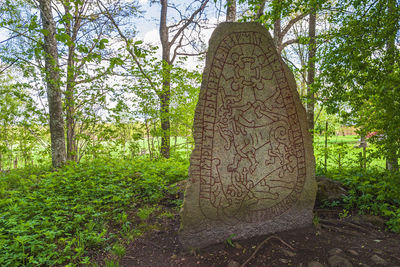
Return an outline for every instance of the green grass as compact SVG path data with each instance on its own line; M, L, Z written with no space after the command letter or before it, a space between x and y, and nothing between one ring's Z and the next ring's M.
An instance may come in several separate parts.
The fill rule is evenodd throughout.
M103 249L110 245L116 240L135 230L126 215L126 211L136 210L139 205L148 205L157 203L168 194L168 184L187 178L188 162L169 160L150 161L146 159L125 160L109 158L105 160L98 160L77 165L69 165L56 172L43 168L20 169L0 174L0 266L25 266L77 264L88 264L91 260L89 256L91 250ZM114 254L122 255L123 249L117 246L110 247ZM115 233L114 228L121 229L121 234Z
M359 136L333 136L329 137L328 142L327 149L325 149L325 142L323 136L315 136L314 145L314 153L318 172L325 172L325 170L335 170L339 173L345 169L360 169L362 158L361 154L363 150L357 147L359 143ZM366 151L366 155L367 169L373 169L377 168L383 170L385 169L385 159L382 157L377 157L379 154L375 145L369 142ZM325 156L327 156L327 166L325 166Z
M96 144L91 150L89 149L82 158L80 162L88 162L92 161L94 157L109 157L109 156L117 158L132 158L132 145L133 143L136 150L134 156L145 154L143 153L149 154L147 138L146 138L135 141L127 142L126 141L125 146L119 141L100 141L92 142ZM14 162L15 158L18 158L18 168L32 167L32 161L35 166L51 165L51 158L50 151L39 145L30 150L31 156L26 165L22 154L19 150L19 145L17 142L13 147L13 151L2 155L2 161L1 163L3 170L7 170L14 169ZM192 138L187 139L186 137L179 137L176 138L176 144L175 141L175 137L171 137L171 155L179 155L180 158L189 159L192 149ZM161 140L161 137L154 137L153 141L154 145L154 158L160 157L159 153Z
M353 143L355 144L359 142L360 138L360 136L356 135L351 135L343 136L339 135L335 135L333 136L329 136L328 139L328 144L341 143ZM316 135L314 138L314 142L318 143L319 144L324 144L325 140L325 138L324 136Z

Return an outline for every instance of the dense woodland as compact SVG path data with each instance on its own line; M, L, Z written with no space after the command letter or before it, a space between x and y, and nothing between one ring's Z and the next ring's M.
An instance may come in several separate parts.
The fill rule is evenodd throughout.
M194 112L198 99L209 35L218 23L225 21L257 21L269 29L278 52L295 75L299 93L307 113L309 129L313 136L317 174L340 180L349 190L349 194L339 202L325 203L327 207L340 207L346 216L355 213L378 215L385 219L387 231L400 232L400 177L398 161L400 150L400 6L396 0L342 0L338 1L312 0L267 1L257 0L132 1L124 0L3 0L0 4L0 266L64 265L95 264L93 250L104 249L108 266L117 266L118 258L123 256L127 244L150 229L147 218L154 212L160 217L175 216L159 207L160 203L169 202L178 212L182 199L170 197L177 194L176 183L186 179L190 155L194 145L192 134ZM159 44L147 43L140 36L144 21L159 32Z

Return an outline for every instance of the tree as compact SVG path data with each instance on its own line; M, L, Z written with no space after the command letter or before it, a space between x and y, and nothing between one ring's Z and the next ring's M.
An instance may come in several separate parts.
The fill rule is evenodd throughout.
M379 146L381 154L385 155L388 163L387 167L392 170L398 170L398 160L400 145L400 125L399 48L397 37L399 33L400 12L398 4L393 0L367 1L352 1L348 0L337 4L335 8L339 11L336 16L331 18L331 23L337 26L330 31L330 41L324 45L322 60L322 71L319 81L325 99L330 112L340 112L345 119L352 121L366 132L378 132L379 134L372 140ZM349 106L346 110L339 109L344 102Z
M308 64L307 87L307 98L306 109L307 117L309 128L309 130L313 132L314 128L314 111L315 99L313 85L314 85L315 71L315 59L317 47L316 44L316 13L315 8L311 8L309 15L309 41Z
M56 1L46 1L53 24L52 29L54 33L51 53L57 54L57 66L49 73L48 65L43 66L42 61L47 56L42 54L41 44L46 45L47 39L43 42L37 37L38 33L42 31L39 27L40 23L35 15L36 10L41 10L42 5L36 6L36 2L20 1L14 5L8 1L2 5L2 14L8 14L8 21L1 25L13 35L3 43L12 44L12 41L25 42L29 41L28 45L23 46L19 45L3 46L5 52L1 55L3 59L14 62L22 69L31 68L26 77L36 82L40 81L39 77L33 75L35 71L58 76L58 81L52 86L58 86L59 100L65 108L61 116L65 116L66 148L67 160L79 161L85 150L89 128L94 127L93 123L100 120L99 116L100 110L104 113L108 109L106 105L106 94L113 95L118 89L105 82L112 72L113 68L122 61L112 47L107 47L108 42L113 33L114 29L108 18L97 6L97 2L92 0L61 0ZM122 26L124 21L137 14L137 4L117 1L107 2L108 9L112 11L113 16ZM44 30L44 37L48 39L47 30ZM16 52L9 55L10 47Z
M52 12L51 4L51 0L39 0L40 13L42 22L43 34L44 38L43 45L43 49L45 53L45 66L47 90L47 95L49 106L49 118L51 141L52 163L54 167L59 167L65 164L66 158L64 126L64 122L62 110L61 85L59 70L58 55L56 35L56 27Z
M310 8L307 1L287 1L275 0L268 3L268 7L266 7L267 1L263 0L261 1L255 2L255 5L250 7L253 9L253 15L251 19L258 21L265 25L268 29L272 28L273 32L273 39L278 53L281 54L284 48L295 43L299 43L300 39L290 36L290 31L294 25L304 19L308 15ZM285 22L284 26L282 28L282 22Z
M184 12L182 7L173 4L169 4L167 0L160 1L161 6L160 13L160 25L159 29L161 45L161 63L152 57L153 49L143 46L141 41L135 41L124 32L112 15L109 9L100 1L98 1L99 6L108 17L118 32L122 40L125 44L125 48L129 55L127 59L133 61L131 66L128 71L127 76L132 75L137 84L130 89L136 90L135 94L145 102L143 110L147 114L143 114L146 119L146 129L148 125L147 122L153 116L147 117L153 114L150 103L154 102L148 94L149 90L157 96L159 103L159 119L161 126L161 139L160 152L163 157L170 158L171 113L171 96L174 89L172 83L179 84L172 81L172 72L179 71L179 66L175 69L176 60L182 57L197 56L203 53L196 44L201 40L198 35L202 25L202 15L209 0L195 1L188 6ZM175 11L179 18L174 20L172 16L168 15L171 10ZM185 80L185 75L181 75L181 80Z
M189 45L191 41L184 34L185 30L192 24L196 25L195 20L198 20L201 16L209 0L201 0L198 8L193 11L188 17L184 17L174 24L168 26L167 22L168 4L168 0L161 0L160 25L160 37L162 48L162 75L163 73L162 89L158 94L160 101L160 115L162 132L161 153L163 157L168 158L170 157L170 117L169 113L171 90L170 88L171 84L171 79L170 75L171 69L177 56L182 55L189 55L178 50Z
M226 21L228 22L232 22L236 21L236 0L227 0L227 4Z

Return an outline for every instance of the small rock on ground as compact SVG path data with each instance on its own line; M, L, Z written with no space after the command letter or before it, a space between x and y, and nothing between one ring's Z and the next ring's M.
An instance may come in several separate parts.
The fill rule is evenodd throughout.
M387 263L387 261L380 257L376 255L374 255L370 258L375 264L380 265L386 265Z
M235 248L239 249L243 249L243 247L240 243L236 242L233 243Z
M353 256L359 256L359 253L356 251L352 249L347 250L348 253Z
M296 253L291 251L284 248L280 248L280 251L285 255L289 257L293 257L296 256Z
M324 265L316 261L312 261L308 263L307 267L324 267Z
M233 260L230 260L228 264L228 267L240 267L240 263L237 262Z
M328 253L329 256L337 255L342 253L344 251L339 248L333 248L329 250Z
M353 266L351 262L347 259L341 256L337 255L333 255L328 258L328 263L330 267L351 267Z

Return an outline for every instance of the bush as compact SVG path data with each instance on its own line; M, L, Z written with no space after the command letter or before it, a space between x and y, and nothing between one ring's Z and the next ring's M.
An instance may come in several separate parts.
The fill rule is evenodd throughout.
M345 209L355 209L362 213L372 214L382 216L387 219L387 225L389 229L395 232L400 232L400 174L392 172L373 169L366 171L349 171L331 175L335 179L341 181L345 186L349 188L349 195L343 199Z

